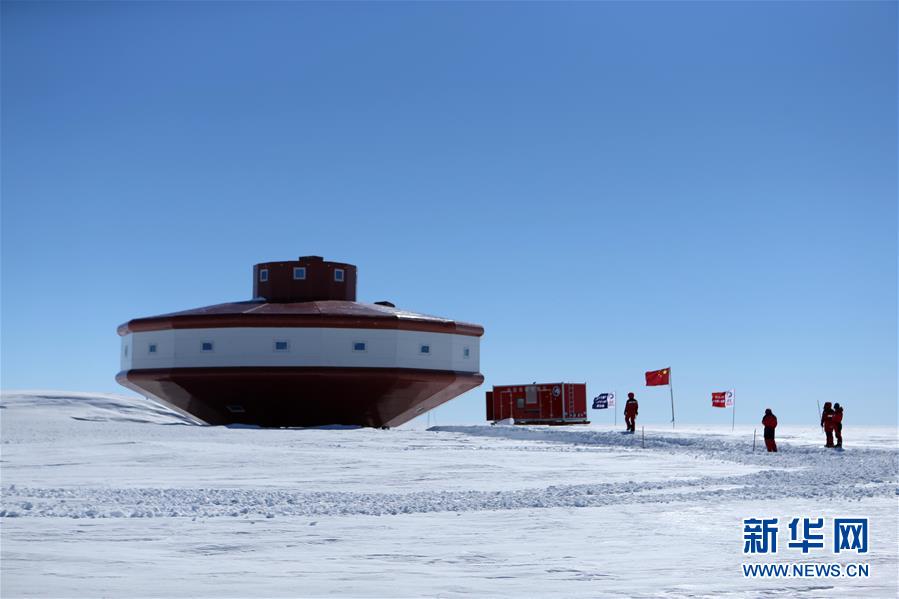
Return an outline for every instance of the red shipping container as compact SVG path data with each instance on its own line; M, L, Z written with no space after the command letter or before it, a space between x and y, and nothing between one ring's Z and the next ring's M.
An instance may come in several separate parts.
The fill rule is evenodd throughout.
M586 383L562 383L534 384L528 385L494 386L492 391L486 392L486 419L495 422L511 418L518 424L587 424Z

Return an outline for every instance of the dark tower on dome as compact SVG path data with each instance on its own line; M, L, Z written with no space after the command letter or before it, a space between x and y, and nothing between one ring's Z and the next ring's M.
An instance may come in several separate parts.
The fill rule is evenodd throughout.
M320 256L302 256L297 261L260 263L254 266L253 297L265 299L270 302L301 302L323 300L339 300L352 302L356 300L356 266L350 264L326 261Z
M116 378L123 385L213 425L241 423L270 427L289 427L339 424L384 427L399 425L483 383L479 370L479 342L484 330L478 325L398 309L390 302L361 303L356 301L357 268L351 264L326 261L320 256L304 256L294 261L258 263L253 267L253 299L134 319L117 328L122 339L121 369Z

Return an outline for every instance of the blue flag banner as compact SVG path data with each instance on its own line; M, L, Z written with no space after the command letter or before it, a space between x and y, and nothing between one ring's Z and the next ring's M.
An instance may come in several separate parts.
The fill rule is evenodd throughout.
M595 409L603 409L614 408L616 404L615 401L615 395L614 391L609 393L602 393L594 398L592 408Z

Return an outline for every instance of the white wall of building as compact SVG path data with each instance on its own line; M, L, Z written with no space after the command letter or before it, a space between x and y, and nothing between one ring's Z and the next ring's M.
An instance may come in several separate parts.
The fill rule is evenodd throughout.
M122 337L121 370L188 367L276 366L408 368L470 372L479 372L479 338L465 335L383 329L261 327L227 328L177 329L131 333ZM278 341L287 341L287 351L275 350ZM212 351L203 351L203 342L212 343ZM355 343L365 343L365 351L356 351ZM421 351L424 344L431 350L427 354Z

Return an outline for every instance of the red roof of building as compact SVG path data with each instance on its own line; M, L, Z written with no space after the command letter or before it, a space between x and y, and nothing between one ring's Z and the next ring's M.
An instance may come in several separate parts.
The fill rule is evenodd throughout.
M388 306L345 301L330 300L290 303L269 303L263 299L219 304L183 311L149 317L133 319L118 327L118 335L124 335L133 332L185 328L254 327L308 327L392 329L452 333L473 336L481 336L485 330L479 325L411 312Z

